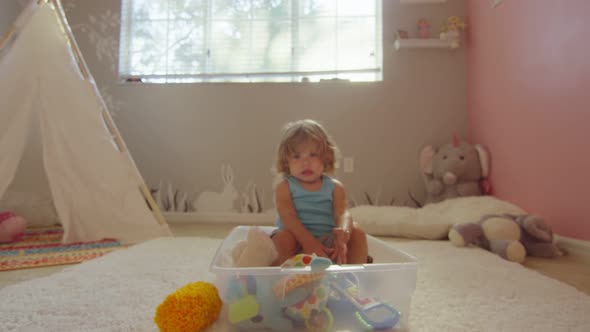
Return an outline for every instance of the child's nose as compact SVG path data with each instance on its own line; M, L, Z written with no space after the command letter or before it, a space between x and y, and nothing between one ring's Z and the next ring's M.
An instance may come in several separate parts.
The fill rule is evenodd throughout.
M305 157L303 157L303 163L307 164L311 161L311 157L307 156Z

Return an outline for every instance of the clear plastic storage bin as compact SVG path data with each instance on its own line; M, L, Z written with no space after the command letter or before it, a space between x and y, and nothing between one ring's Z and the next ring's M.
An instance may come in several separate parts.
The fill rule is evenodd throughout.
M225 319L237 329L254 329L280 331L300 330L319 331L352 331L385 330L399 331L407 329L411 297L416 287L417 263L415 258L371 236L368 236L369 253L374 259L373 263L360 265L337 265L315 264L322 261L314 258L308 266L287 268L279 267L237 268L232 266L231 249L241 240L245 239L250 226L236 226L221 244L209 268L216 276L216 283L225 308L220 319ZM270 234L274 227L258 227Z

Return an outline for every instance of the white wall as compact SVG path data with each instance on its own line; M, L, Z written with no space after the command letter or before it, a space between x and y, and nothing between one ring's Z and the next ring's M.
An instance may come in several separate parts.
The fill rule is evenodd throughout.
M438 34L438 28L449 15L464 15L464 0L450 0L445 4L400 6L397 0L383 0L384 16L384 81L376 83L328 83L314 84L292 83L264 84L207 84L131 85L118 83L116 72L116 44L118 40L118 26L100 23L117 22L120 9L120 0L87 1L63 0L73 31L100 88L114 112L115 120L140 170L150 185L155 187L161 179L169 181L181 189L195 193L202 191L221 191L220 164L227 163L234 167L235 186L242 192L250 181L264 190L266 207L271 203L271 169L281 127L288 121L303 118L314 118L324 123L336 140L344 155L355 157L355 169L353 174L338 174L351 196L361 203L365 202L363 192L373 195L381 188L381 203L388 203L394 196L397 204L405 204L409 189L421 198L423 191L417 160L419 150L425 144L447 142L454 132L466 136L465 55L463 50L408 50L397 52L392 47L397 27L413 31L417 20L421 17L432 19L432 34ZM92 17L99 23L92 23Z

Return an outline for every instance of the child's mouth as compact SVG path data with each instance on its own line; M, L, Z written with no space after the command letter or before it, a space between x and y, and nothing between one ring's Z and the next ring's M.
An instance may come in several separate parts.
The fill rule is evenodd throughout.
M303 175L308 176L313 174L314 173L310 170L304 170L302 173Z

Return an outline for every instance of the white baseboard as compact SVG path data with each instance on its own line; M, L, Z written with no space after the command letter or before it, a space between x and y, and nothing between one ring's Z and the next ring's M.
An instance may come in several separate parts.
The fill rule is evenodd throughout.
M556 235L555 238L557 245L561 248L565 249L570 255L574 255L580 258L586 262L590 262L590 241L585 241L558 235Z
M273 213L216 213L194 212L163 212L165 219L170 223L203 223L252 225L274 225L277 216Z

